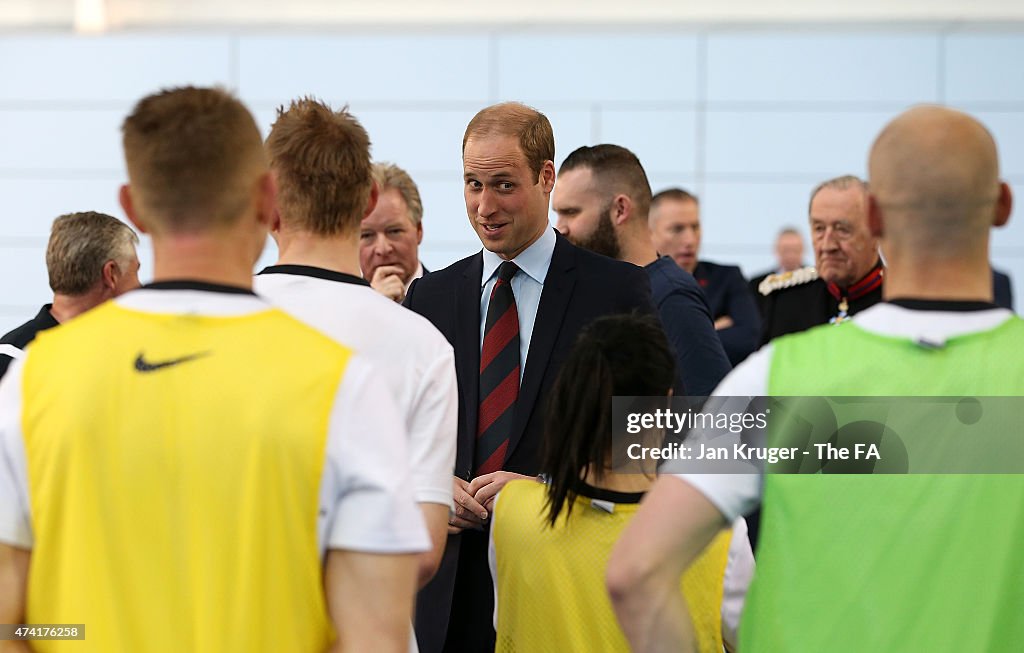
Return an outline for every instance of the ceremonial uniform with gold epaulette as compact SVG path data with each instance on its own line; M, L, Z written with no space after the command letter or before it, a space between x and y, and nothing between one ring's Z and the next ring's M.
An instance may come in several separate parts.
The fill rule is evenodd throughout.
M833 283L827 283L819 277L815 268L811 266L780 274L770 275L762 281L758 289L764 301L761 341L762 345L781 335L802 331L817 325L844 321L857 313L881 301L884 267L878 261L867 275L847 288L841 288Z

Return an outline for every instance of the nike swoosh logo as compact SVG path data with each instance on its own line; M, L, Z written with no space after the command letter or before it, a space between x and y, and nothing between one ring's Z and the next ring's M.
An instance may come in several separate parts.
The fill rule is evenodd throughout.
M150 362L146 361L142 352L139 353L134 362L134 366L137 371L145 373L159 370L210 355L211 352L201 352L169 360L157 362Z

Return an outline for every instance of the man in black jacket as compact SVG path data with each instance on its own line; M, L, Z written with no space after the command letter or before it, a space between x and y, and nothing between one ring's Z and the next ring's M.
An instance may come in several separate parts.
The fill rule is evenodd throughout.
M816 266L770 276L760 284L759 290L764 297L764 312L762 344L784 334L802 331L816 325L843 321L881 300L884 271L878 252L878 240L869 233L867 219L867 184L855 176L847 175L822 182L812 191L809 209L811 237Z
M579 330L599 315L639 311L653 313L649 283L643 269L579 249L555 232L548 223L548 203L555 179L553 134L546 116L517 102L484 108L468 125L463 142L464 192L469 220L484 247L483 251L412 283L404 305L428 318L454 346L460 403L454 491L455 504L445 556L434 579L420 592L416 614L416 635L422 653L494 651L493 592L487 561L487 521L494 496L509 480L536 476L543 428L544 400Z

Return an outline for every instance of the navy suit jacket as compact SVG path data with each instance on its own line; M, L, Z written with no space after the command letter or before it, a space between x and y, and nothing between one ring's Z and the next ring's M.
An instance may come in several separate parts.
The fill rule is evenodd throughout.
M1012 284L1009 276L1002 272L992 269L993 283L994 301L998 306L1012 310L1014 310L1013 303L1013 299Z
M580 330L598 316L636 311L655 315L648 276L642 268L579 249L558 233L552 259L543 288L513 421L508 452L502 469L525 475L538 475L546 397ZM429 319L446 337L454 348L459 392L458 442L455 474L467 480L472 478L479 398L480 314L483 260L481 252L416 280L407 293L404 305ZM432 581L421 591L417 602L416 633L421 653L437 653L443 649L455 590L456 571L473 578L460 578L459 592L470 595L468 603L479 608L474 623L481 637L471 637L475 643L490 638L493 651L493 590L486 561L487 534L469 531L449 537L440 568ZM472 651L482 647L467 644L459 650Z
M723 265L699 259L693 275L704 291L714 319L728 315L733 320L733 326L717 331L732 365L736 366L758 347L758 339L761 329L760 313L754 298L738 266Z
M664 329L676 356L677 365L675 395L709 396L732 367L714 326L707 300L704 293L693 276L681 268L669 257L662 257L645 267L650 279L653 298L660 314Z

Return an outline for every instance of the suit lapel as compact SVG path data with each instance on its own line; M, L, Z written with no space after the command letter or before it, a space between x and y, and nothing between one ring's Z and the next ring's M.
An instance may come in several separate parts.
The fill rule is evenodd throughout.
M468 264L456 290L455 319L456 323L455 344L455 352L465 352L457 361L457 377L460 381L463 416L465 426L459 434L458 451L460 455L456 463L456 475L463 476L472 471L479 403L480 327L480 291L482 271L482 254L477 254Z
M556 243L542 292L528 352L525 371L516 405L513 426L506 458L510 456L523 436L531 415L535 409L539 392L571 298L576 279L574 247L561 235L557 235Z

